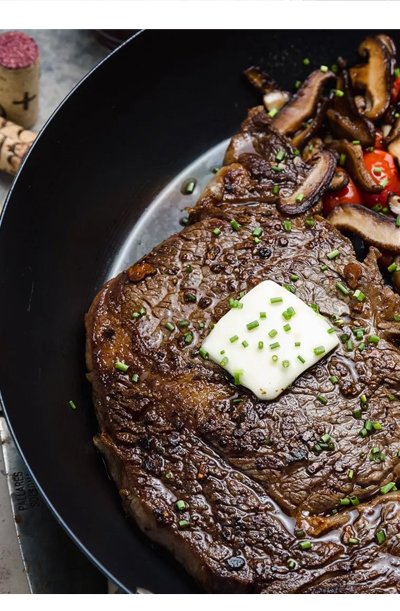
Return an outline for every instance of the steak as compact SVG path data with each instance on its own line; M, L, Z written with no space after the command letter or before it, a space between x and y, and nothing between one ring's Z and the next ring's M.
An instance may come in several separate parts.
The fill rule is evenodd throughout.
M301 593L400 593L400 495L395 484L400 480L400 354L397 344L400 332L400 298L384 283L377 265L377 251L372 248L363 262L358 261L351 242L320 215L295 217L289 232L276 205L305 181L309 168L284 137L274 130L262 108L252 109L241 130L232 140L223 166L190 213L190 224L109 282L98 293L87 315L87 363L100 430L95 443L104 455L126 511L151 539L167 547L208 592ZM198 353L209 330L229 309L229 302L267 278L285 286L331 321L342 342L335 351L308 370L274 401L262 402L244 388L236 385L224 370ZM285 171L275 171L277 150L285 150ZM261 226L263 235L255 241L252 231ZM341 255L330 260L326 254L338 249ZM358 289L366 298L361 301L352 293ZM241 225L239 231L230 226L233 218Z

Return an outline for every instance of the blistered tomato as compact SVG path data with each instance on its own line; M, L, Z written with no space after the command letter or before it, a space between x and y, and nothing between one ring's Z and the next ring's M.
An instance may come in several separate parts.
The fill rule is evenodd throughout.
M330 213L336 206L343 204L363 204L362 196L360 192L354 182L349 178L348 184L343 188L338 191L326 193L323 197L323 210L326 215Z
M398 78L396 78L393 84L392 90L391 93L391 99L392 103L395 103L397 100L399 96L400 90L400 77Z
M363 202L369 207L380 206L383 208L386 206L389 193L394 193L400 195L400 179L393 156L388 152L381 150L375 150L372 152L365 152L363 156L365 165L368 171L376 184L380 184L385 187L379 194L363 193Z

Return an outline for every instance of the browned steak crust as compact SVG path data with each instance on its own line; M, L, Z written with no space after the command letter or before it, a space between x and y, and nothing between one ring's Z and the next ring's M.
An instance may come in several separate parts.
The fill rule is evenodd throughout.
M87 362L100 429L96 443L105 456L127 511L151 538L166 546L209 592L400 592L400 492L379 493L382 485L400 478L400 423L399 378L400 356L396 342L400 327L393 317L400 312L400 300L381 280L373 249L363 263L357 261L350 241L318 216L313 227L302 218L294 219L291 232L284 231L272 197L254 201L247 196L225 197L223 184L232 168L250 180L252 162L246 157L247 168L239 158L221 171L192 213L193 224L164 242L136 264L106 284L95 299L87 316ZM199 349L212 324L229 309L229 300L266 279L290 285L293 272L299 277L294 286L297 296L310 304L317 304L321 313L332 321L343 342L337 350L305 373L275 401L263 402L241 387L237 387L223 370L199 355ZM378 344L357 340L353 332L359 326L380 338ZM338 281L367 295L363 302L337 289ZM331 435L331 448L319 451L316 447L325 433ZM359 435L367 420L382 425L365 436ZM257 226L263 229L262 241L256 245L252 232ZM326 254L338 248L342 255L332 261ZM125 373L115 368L117 360L130 366ZM310 550L300 550L299 541L312 541ZM229 223L234 217L242 226L235 232ZM175 508L177 499L186 502L183 512ZM379 532L384 531L385 541L378 543ZM363 411L360 419L354 416L361 405ZM326 405L317 398L322 394L327 400ZM341 505L341 499L349 499L349 505ZM302 165L297 179L304 178ZM221 236L212 232L218 226Z

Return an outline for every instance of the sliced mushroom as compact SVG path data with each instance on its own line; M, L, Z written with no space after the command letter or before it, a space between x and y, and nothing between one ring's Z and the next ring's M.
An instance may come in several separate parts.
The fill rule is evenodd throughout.
M328 220L336 227L342 230L350 231L361 237L366 242L380 249L388 250L394 253L400 253L400 228L397 227L394 221L365 207L360 205L345 204L335 207L328 217Z
M250 83L254 87L263 94L263 99L264 105L268 111L272 110L274 108L279 110L289 101L290 97L289 92L281 90L274 80L258 66L252 66L245 70L244 74Z
M365 166L361 146L353 144L344 139L340 140L335 140L329 143L329 148L339 153L345 155L345 166L351 176L360 187L370 193L378 193L382 191L384 187L375 183Z
M366 107L363 113L366 117L372 120L376 120L383 116L390 103L390 97L393 79L393 68L392 53L389 49L387 40L377 36L365 39L359 46L359 52L361 56L368 58L368 63L350 68L350 74L351 80L354 88L365 91L366 103Z
M373 145L375 136L375 128L372 123L359 117L351 116L348 114L344 115L333 109L329 109L327 112L327 116L331 129L335 136L351 140L359 140L362 146L369 146Z
M313 71L304 82L300 89L280 111L273 120L274 127L281 133L285 135L289 134L293 134L300 129L305 121L314 115L324 87L327 82L336 77L332 72Z
M400 215L400 196L394 193L392 193L388 196L387 203L387 204L390 210L396 215Z
M303 213L317 203L327 189L332 179L336 165L336 158L332 152L325 150L320 153L319 157L302 184L290 196L280 199L277 205L278 209L283 213L292 216L298 215Z
M349 181L349 177L346 171L341 168L336 168L334 175L329 186L329 191L338 191L342 189L348 185Z
M314 116L305 129L300 132L296 134L292 137L292 143L294 147L299 148L303 146L309 142L321 127L325 117L329 101L325 98L324 97L320 103L317 106Z

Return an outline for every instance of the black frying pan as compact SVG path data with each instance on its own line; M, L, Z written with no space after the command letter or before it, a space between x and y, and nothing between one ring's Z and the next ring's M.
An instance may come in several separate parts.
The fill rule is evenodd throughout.
M312 59L311 67L333 63L339 53L355 60L357 46L366 33L361 31L147 32L137 35L94 70L64 102L38 138L9 195L0 230L0 346L2 399L14 437L37 483L52 510L76 542L101 569L129 592L140 586L161 593L198 591L193 582L168 554L153 546L123 515L116 490L91 442L97 428L92 409L89 384L85 381L83 315L105 279L144 248L179 228L177 206L183 208L188 201L171 190L174 208L168 207L168 192L143 216L143 212L166 185L194 160L235 132L249 107L261 101L240 75L245 67L260 62L282 86L292 89L295 80L304 78L309 69L302 64L304 56ZM73 412L67 402L72 398L79 408Z

